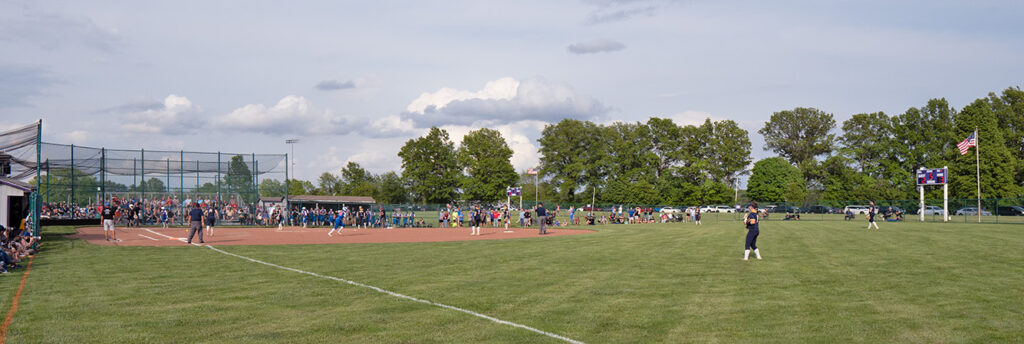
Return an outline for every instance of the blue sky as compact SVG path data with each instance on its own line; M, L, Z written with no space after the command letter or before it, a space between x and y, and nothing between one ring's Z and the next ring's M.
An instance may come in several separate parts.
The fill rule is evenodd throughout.
M376 172L400 169L397 151L407 139L421 135L433 124L447 129L457 141L468 131L483 127L499 128L515 151L513 162L519 170L537 164L536 140L545 123L569 117L602 122L644 120L651 116L669 117L684 125L702 122L704 118L736 120L750 132L756 158L769 156L757 131L773 112L805 105L833 113L840 122L857 113L883 111L893 115L943 96L958 108L986 93L1020 85L1024 70L1024 3L1013 1L610 1L518 1L360 2L194 1L163 2L71 1L12 1L0 4L0 129L43 118L45 141L117 148L173 149L273 153L288 153L285 138L303 138L296 146L297 178L312 179L326 170L336 173L348 161L356 161Z

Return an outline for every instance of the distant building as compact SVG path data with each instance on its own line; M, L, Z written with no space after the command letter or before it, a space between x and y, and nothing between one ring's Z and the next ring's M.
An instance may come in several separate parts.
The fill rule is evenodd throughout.
M33 185L13 179L4 177L0 177L0 223L6 227L20 228L22 222L30 213L30 198L31 192L36 189Z
M297 195L289 197L289 202L292 207L297 209L308 208L316 208L339 209L347 205L350 209L362 206L366 208L376 203L374 198L366 196L331 196L309 195Z

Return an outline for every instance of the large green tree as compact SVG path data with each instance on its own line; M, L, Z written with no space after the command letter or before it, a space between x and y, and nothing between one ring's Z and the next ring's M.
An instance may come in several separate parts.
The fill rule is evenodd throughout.
M945 99L932 99L922 108L910 108L903 113L892 118L893 142L891 146L894 156L889 158L898 164L888 169L888 173L897 177L891 177L892 182L901 189L902 198L914 198L917 193L914 172L920 168L938 168L949 166L956 153L956 144L965 137L958 138L953 129L953 119L957 111L951 107ZM930 188L928 197L941 198L941 188Z
M989 101L999 122L998 126L1003 132L1003 137L1007 148L1018 162L1024 162L1024 91L1019 87L1010 87L1003 91L1000 96L990 92ZM1017 197L1024 197L1024 163L1020 163L1017 167L1015 175L1015 182L1021 189L1021 194Z
M494 201L505 198L506 188L513 185L516 181L518 176L510 161L513 152L502 136L497 130L486 128L469 132L463 139L457 153L459 162L466 174L461 183L463 198L467 200Z
M1020 189L1014 178L1019 162L1007 147L1003 134L1003 130L998 127L1000 122L987 99L977 99L959 112L954 119L956 135L965 138L977 129L978 133L978 147L971 148L970 154L962 155L957 154L950 169L950 190L954 198L975 198L977 193L977 160L980 158L980 173L982 198L1003 198L1018 197ZM980 157L975 157L978 152Z
M570 202L579 202L588 199L588 192L577 195L585 186L592 186L601 185L606 176L603 155L606 150L603 129L591 122L572 119L565 119L557 123L545 126L538 141L540 145L540 171L542 179L548 179L557 189L557 197L559 201Z
M385 203L394 204L405 203L409 201L409 192L405 180L392 170L381 175L379 179L379 191L375 198L379 203Z
M832 114L813 108L805 108L799 107L794 109L775 112L770 119L758 132L764 136L766 147L800 168L806 180L813 180L818 175L816 162L815 158L832 152L836 139L831 130L835 128L836 123Z
M255 202L257 195L256 190L253 184L253 175L248 165L241 155L236 155L231 158L224 184L229 193L238 193L246 203L250 203Z
M361 167L358 163L350 161L346 165L341 171L341 178L337 182L339 195L362 196L374 196L378 194L379 190L379 177Z
M285 193L284 186L282 182L275 179L268 179L270 178L261 180L259 187L260 194L265 197L283 197Z
M341 189L341 183L338 177L334 175L329 172L323 172L319 177L317 182L318 186L315 191L316 194L321 195L338 195L342 194Z
M459 172L454 143L450 140L447 131L433 126L427 135L419 138L408 140L398 153L402 160L403 175L411 184L411 190L418 201L429 203L444 203L456 199L458 195L457 185L461 176Z
M794 199L794 189L803 189L805 184L802 174L798 169L785 159L778 157L773 157L759 160L754 165L747 189L747 196L754 200L764 202L801 202L803 199Z
M741 129L735 121L725 120L712 122L710 119L706 119L700 130L707 132L708 141L705 159L714 162L708 166L708 172L714 180L730 186L735 186L739 176L744 173L751 160L751 144L747 130Z

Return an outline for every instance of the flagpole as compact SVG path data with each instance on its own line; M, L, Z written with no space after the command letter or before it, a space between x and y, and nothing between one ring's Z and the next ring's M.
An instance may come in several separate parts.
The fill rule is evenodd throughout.
M981 217L982 211L981 207L980 178L980 143L977 126L975 133L976 162L977 184L977 208L978 222L981 223Z

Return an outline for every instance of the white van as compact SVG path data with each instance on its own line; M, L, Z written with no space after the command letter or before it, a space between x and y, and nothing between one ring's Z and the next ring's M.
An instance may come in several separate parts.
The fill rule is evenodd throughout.
M863 215L868 214L869 210L870 212L870 207L866 205L848 205L850 206L846 206L843 210L843 213L851 212L854 214L858 214Z

